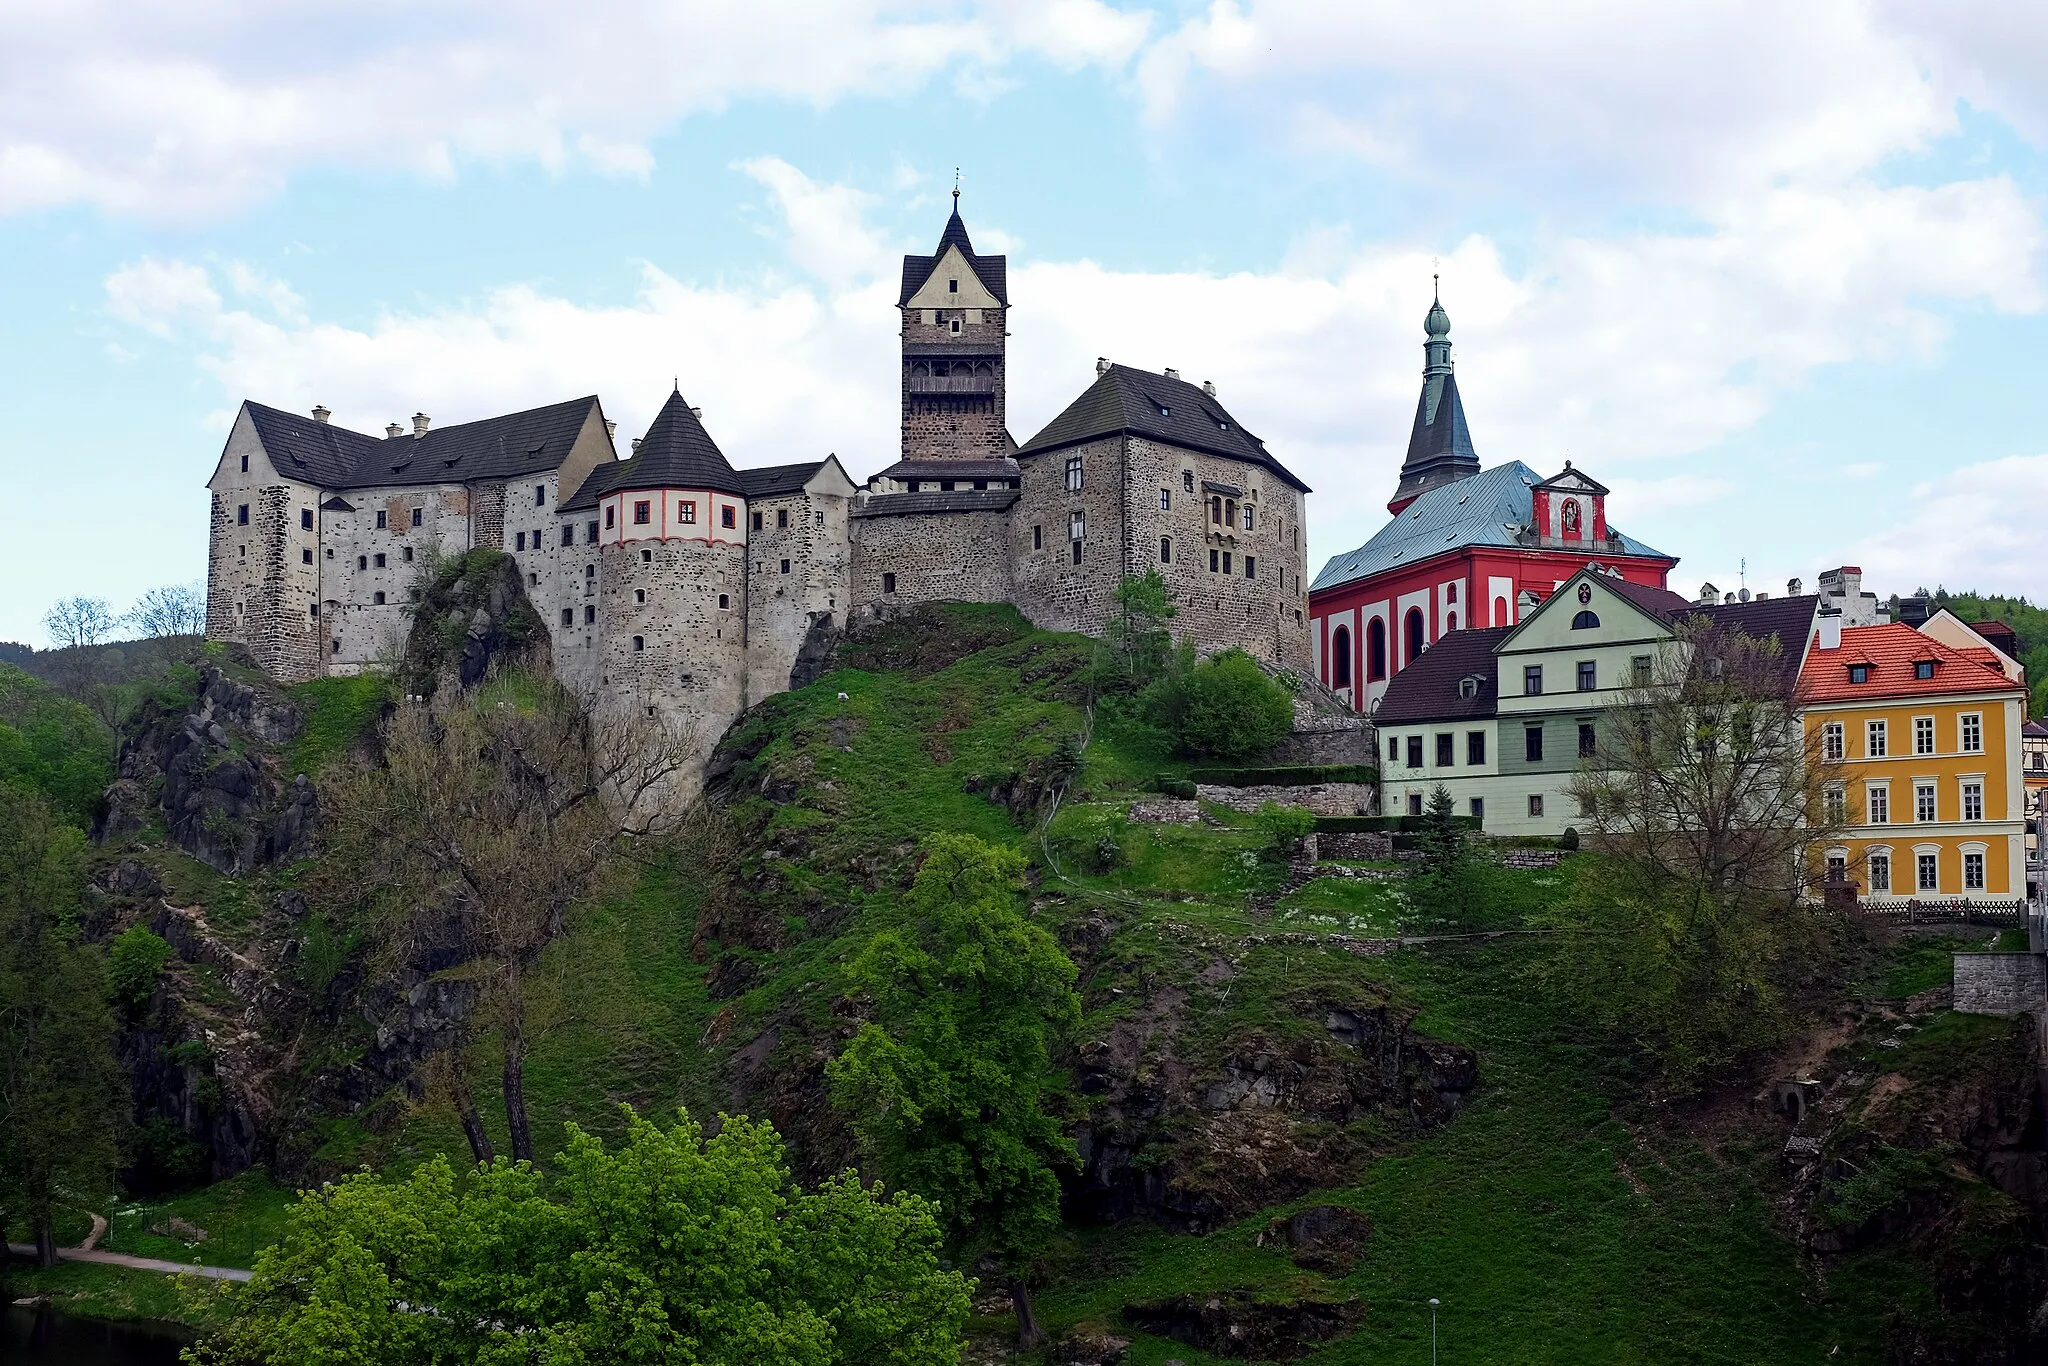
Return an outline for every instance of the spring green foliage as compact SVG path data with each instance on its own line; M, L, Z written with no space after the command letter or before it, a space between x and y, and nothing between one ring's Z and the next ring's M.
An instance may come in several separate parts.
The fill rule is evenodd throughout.
M1316 815L1305 807L1289 806L1267 801L1254 814L1254 824L1267 839L1267 852L1270 857L1286 859L1316 827Z
M1119 584L1115 595L1118 611L1109 624L1108 641L1112 654L1111 663L1119 676L1113 683L1141 688L1156 679L1166 667L1173 653L1168 624L1178 614L1159 571L1155 567L1142 576L1126 576Z
M229 1323L186 1355L198 1363L298 1363L309 1366L423 1366L427 1363L687 1363L691 1366L952 1366L968 1306L969 1282L939 1266L940 1232L931 1205L907 1193L884 1198L847 1173L807 1193L792 1183L779 1138L766 1123L728 1118L713 1139L685 1115L667 1130L629 1114L626 1139L616 1150L573 1127L550 1180L529 1164L493 1163L458 1186L449 1164L437 1157L398 1181L363 1172L301 1197L280 1243L262 1255Z
M295 685L288 693L304 715L304 729L285 751L284 770L289 774L316 776L330 763L345 756L369 732L392 697L393 689L389 674L368 672L354 676L322 678Z
M84 837L35 796L0 784L0 1104L0 1208L25 1221L48 1243L59 1197L95 1198L111 1188L128 1088L113 1051L113 1022L106 1000L104 966L98 950L79 941L74 912L83 881Z
M1060 1081L1051 1057L1081 1018L1073 965L1046 931L1023 918L1014 904L1025 866L1021 855L965 835L933 834L923 842L924 858L909 895L907 923L877 933L849 970L849 977L873 1002L872 1018L828 1069L835 1102L847 1112L868 1153L892 1182L938 1201L956 1249L993 1253L1017 1272L1059 1225L1058 1168L1075 1165L1075 1149L1043 1102Z
M110 734L90 709L60 694L16 667L0 665L0 781L41 794L67 819L78 825L89 824L101 794L111 780L114 746Z
M1917 594L1930 597L1938 607L1945 607L1965 623L1995 619L2004 621L2016 634L2021 662L2025 665L2032 692L2029 714L2037 717L2048 713L2048 609L2032 604L2027 598L1969 592L1950 593L1939 587L1931 595L1922 587ZM1896 621L1897 597L1892 601Z
M1152 721L1168 732L1182 752L1195 757L1239 761L1269 748L1290 731L1293 715L1291 697L1248 653L1227 649L1197 663L1190 647L1183 646L1168 659L1164 673L1141 694L1141 706Z
M1491 888L1486 868L1467 845L1465 828L1456 816L1454 799L1441 783L1433 789L1416 835L1421 862L1409 885L1409 896L1418 911L1445 925L1466 925L1475 922L1482 914Z
M110 997L117 1005L126 1008L138 1008L146 1005L171 954L170 944L141 924L131 926L114 939L108 947L106 966Z

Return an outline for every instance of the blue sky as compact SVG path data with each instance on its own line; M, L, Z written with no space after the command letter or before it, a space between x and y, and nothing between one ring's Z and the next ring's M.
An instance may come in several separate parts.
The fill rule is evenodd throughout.
M422 409L444 424L596 391L626 437L641 430L675 377L737 465L839 455L860 476L893 458L895 258L936 240L957 165L976 244L1012 257L1012 431L1025 439L1088 383L1096 355L1216 381L1225 404L1312 484L1311 562L1351 547L1379 526L1414 406L1431 269L1440 270L1464 398L1482 460L1579 465L1613 487L1612 520L1682 560L1674 583L1765 586L1853 561L1881 593L1929 584L2042 596L2047 492L2048 23L1989 1L1651 6L1592 0L1557 6L1225 0L1210 5L992 2L564 5L451 1L130 7L86 1L0 13L0 446L24 518L0 544L0 637L41 641L41 612L73 591L125 605L148 587L204 575L206 481L235 405L245 396L373 431Z

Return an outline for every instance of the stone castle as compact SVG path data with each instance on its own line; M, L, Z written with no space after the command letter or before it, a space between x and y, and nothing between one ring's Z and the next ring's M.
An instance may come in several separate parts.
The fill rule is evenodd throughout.
M423 413L378 437L337 426L320 406L308 418L244 401L212 479L207 637L240 642L280 682L359 672L394 660L408 628L407 606L425 561L482 546L514 558L533 606L550 625L555 672L593 706L639 707L700 726L713 739L747 706L790 686L800 658L815 660L848 622L935 600L1012 603L1042 628L1100 633L1122 578L1158 568L1177 603L1176 632L1205 652L1234 646L1307 673L1305 486L1218 402L1215 388L1099 360L1094 383L1021 447L1007 430L1007 259L977 254L956 206L933 255L905 256L901 292L901 458L859 486L836 459L736 468L677 391L622 461L597 396L439 429Z

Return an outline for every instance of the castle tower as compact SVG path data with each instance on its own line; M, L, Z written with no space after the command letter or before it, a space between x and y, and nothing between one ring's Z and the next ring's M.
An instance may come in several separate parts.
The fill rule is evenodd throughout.
M905 256L899 301L902 347L902 459L906 461L959 460L1002 460L1014 446L1007 433L1005 404L1006 256L977 256L959 212L957 188L954 208L934 254Z
M1399 484L1387 508L1397 516L1422 494L1434 488L1477 474L1480 470L1456 384L1448 338L1450 323L1437 297L1425 318L1425 363L1423 385Z

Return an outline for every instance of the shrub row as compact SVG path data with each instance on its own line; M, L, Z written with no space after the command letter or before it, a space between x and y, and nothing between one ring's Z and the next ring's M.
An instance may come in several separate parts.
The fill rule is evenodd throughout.
M1404 815L1380 816L1319 816L1316 825L1317 833L1345 834L1352 833L1417 833L1425 828L1426 818L1422 816ZM1453 820L1459 827L1468 831L1481 830L1481 818L1469 816L1454 816Z
M1232 787L1269 786L1299 786L1322 783L1377 783L1377 769L1370 765L1304 765L1300 766L1196 768L1190 772L1189 778L1193 783Z

